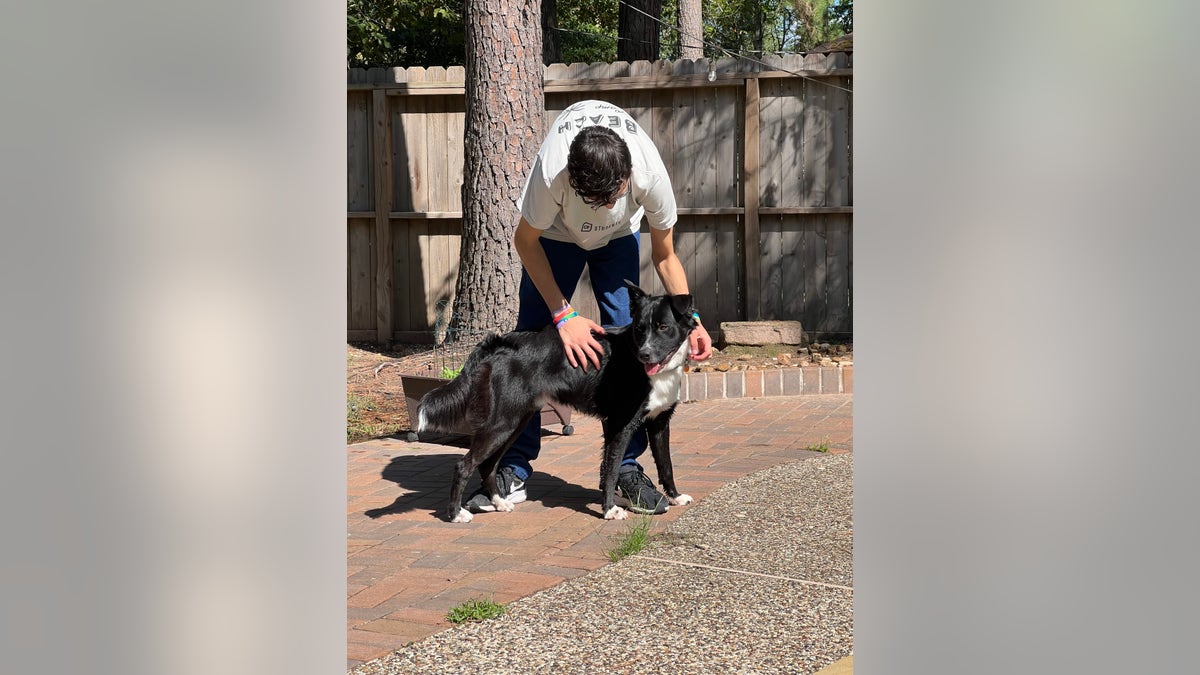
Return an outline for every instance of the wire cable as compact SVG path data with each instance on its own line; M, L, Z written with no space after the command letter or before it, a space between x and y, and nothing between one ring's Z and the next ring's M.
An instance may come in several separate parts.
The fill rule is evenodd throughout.
M788 73L801 78L810 80L852 94L853 90L807 75L779 66L774 66L749 56L735 52L716 44L682 31L677 27L668 25L660 19L630 4L625 0L618 0L618 3L656 22L664 28L674 31L682 37L698 40L704 45L720 51L730 57L744 59L769 69ZM710 74L714 66L710 59Z

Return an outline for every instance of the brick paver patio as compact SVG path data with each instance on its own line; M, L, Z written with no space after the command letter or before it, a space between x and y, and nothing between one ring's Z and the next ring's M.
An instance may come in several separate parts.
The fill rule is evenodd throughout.
M383 439L348 446L348 664L349 668L451 626L443 617L452 607L479 596L505 604L609 563L606 554L628 524L600 519L598 473L601 427L597 420L575 415L573 436L545 435L541 454L528 485L529 499L512 513L482 514L469 524L452 524L442 519L453 466L464 451L461 447ZM826 442L834 453L851 452L853 397L848 393L711 400L680 405L672 424L673 461L679 489L699 500L726 483L753 472L804 457L807 446ZM659 531L691 507L675 507L654 521ZM648 452L643 464L653 478L653 461Z

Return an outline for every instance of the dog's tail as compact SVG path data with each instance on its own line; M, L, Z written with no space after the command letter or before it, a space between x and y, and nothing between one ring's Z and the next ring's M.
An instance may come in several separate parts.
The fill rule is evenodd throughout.
M500 337L494 335L487 338L470 354L458 376L449 382L423 395L418 407L417 432L437 431L452 432L470 415L475 420L485 419L490 408L490 365L481 362L482 354L490 350Z

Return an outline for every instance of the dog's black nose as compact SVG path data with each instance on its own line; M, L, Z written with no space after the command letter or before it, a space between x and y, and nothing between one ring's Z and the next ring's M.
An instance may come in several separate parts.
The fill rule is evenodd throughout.
M651 351L647 348L643 348L638 351L638 356L640 361L647 363L651 362L652 356Z

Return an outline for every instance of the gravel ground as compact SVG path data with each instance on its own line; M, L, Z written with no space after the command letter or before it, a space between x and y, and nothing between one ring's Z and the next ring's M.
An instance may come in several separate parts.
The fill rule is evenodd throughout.
M416 673L670 673L812 673L852 652L852 454L817 457L759 472L720 488L682 516L644 552L510 604L504 617L455 627L356 668L353 675Z

